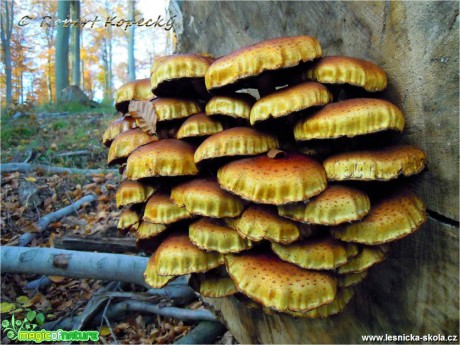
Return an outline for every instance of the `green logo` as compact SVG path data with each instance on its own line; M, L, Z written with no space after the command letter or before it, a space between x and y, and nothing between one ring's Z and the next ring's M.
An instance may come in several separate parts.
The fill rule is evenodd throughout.
M44 313L37 313L34 311L28 311L24 320L18 320L12 315L11 319L2 321L3 334L5 332L8 339L23 342L33 342L37 343L48 342L71 342L76 341L85 342L92 341L94 342L99 340L99 331L65 331L61 329L54 331L49 331L44 329L36 330L37 327L44 324L45 318ZM35 324L31 322L35 320Z
M41 313L37 313L34 311L30 311L26 314L26 318L23 320L16 320L13 314L10 320L6 320L2 321L3 332L6 333L7 337L11 340L18 340L18 334L22 331L32 331L36 329L37 323L41 325L44 323L45 316ZM36 323L33 323L32 323L35 319Z

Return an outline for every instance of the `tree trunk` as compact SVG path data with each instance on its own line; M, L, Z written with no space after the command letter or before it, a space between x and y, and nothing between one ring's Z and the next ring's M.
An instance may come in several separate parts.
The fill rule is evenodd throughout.
M71 84L73 85L80 86L80 26L71 26L71 39L72 47L71 51L72 61L72 67ZM71 3L71 20L75 21L80 19L80 0L72 0Z
M59 104L61 96L61 91L69 85L69 29L63 27L62 23L57 26L56 41L55 66L55 88L56 100ZM66 19L69 14L70 10L70 2L63 0L58 0L58 18L62 21Z
M6 97L7 105L10 105L12 101L12 70L11 61L10 40L12 32L14 12L13 1L1 1L1 39L3 51L4 61L5 66L6 86Z
M136 79L135 72L134 48L135 39L134 34L135 34L134 30L135 26L134 25L129 28L128 35L128 81L132 81ZM129 20L133 20L134 18L135 0L133 0L128 2L128 18Z
M49 248L35 248L6 246L2 246L1 251L1 273L12 273L35 274L94 279L110 281L119 281L133 283L143 286L148 287L144 281L143 275L149 258L129 255L100 253L81 252Z

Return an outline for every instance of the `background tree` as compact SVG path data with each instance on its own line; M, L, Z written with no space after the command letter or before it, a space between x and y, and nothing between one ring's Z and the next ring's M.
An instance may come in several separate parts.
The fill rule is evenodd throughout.
M56 101L59 102L61 97L61 91L69 85L69 32L68 28L64 28L62 23L57 26L56 43L55 68L55 74L56 82L55 80L56 94ZM70 8L70 2L63 0L58 0L58 19L63 21L69 16Z
M135 30L135 26L134 25L129 28L128 39L128 77L129 81L132 81L136 79L135 70L134 50L135 40L135 36L134 38L135 33L134 28ZM128 18L129 20L133 20L135 16L134 17L135 5L135 0L131 0L129 1L128 2Z
M1 38L3 54L2 53L5 66L6 84L6 97L7 105L10 105L12 100L12 80L11 57L10 42L12 31L13 26L14 10L14 1L1 1Z
M71 28L71 39L70 43L71 47L71 56L70 54L72 64L71 65L71 85L80 86L80 77L81 79L80 70L80 29L79 25L73 25ZM72 0L70 4L70 13L72 21L79 21L80 17L80 0Z

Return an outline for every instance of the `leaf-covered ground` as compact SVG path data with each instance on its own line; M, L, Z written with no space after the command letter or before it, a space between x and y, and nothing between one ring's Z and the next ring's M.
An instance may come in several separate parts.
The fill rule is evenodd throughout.
M115 193L120 180L119 173L107 173L88 176L80 175L59 175L36 173L16 173L2 174L0 197L1 201L0 221L1 235L1 245L17 245L19 236L25 232L37 232L36 222L45 215L60 209L91 193L97 196L97 202L86 205L73 214L53 223L31 243L31 246L55 247L55 240L65 235L100 237L122 237L115 229L120 212L115 205ZM2 118L2 162L22 162L37 163L69 167L88 168L106 168L107 149L99 142L106 127L116 116L112 114L89 113L62 117L51 117L23 116L16 120ZM1 284L1 320L10 322L12 315L17 320L26 321L26 316L35 311L35 321L42 317L45 323L81 314L89 301L106 283L94 280L57 277L49 277L53 283L41 292L38 288L27 289L26 284L41 277L36 275L3 274ZM116 341L128 344L149 343L160 344L173 342L188 332L192 326L170 318L138 315L133 313L120 322L114 322L109 326L103 322L98 329L101 335L100 343L112 343ZM228 333L220 342L229 343L235 342ZM65 153L84 150L88 151L81 155L61 155ZM2 331L1 343L9 343L8 339ZM202 308L201 302L195 302L190 308Z

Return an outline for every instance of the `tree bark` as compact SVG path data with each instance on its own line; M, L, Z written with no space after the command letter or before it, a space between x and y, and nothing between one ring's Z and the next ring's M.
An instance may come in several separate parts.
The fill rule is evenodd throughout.
M35 274L59 276L78 278L97 279L107 281L119 281L133 283L143 286L148 287L144 281L143 275L148 261L146 257L133 256L120 254L94 253L64 250L51 248L35 248L8 246L1 246L1 273L12 273Z
M7 105L11 105L12 99L12 72L11 59L10 40L12 32L14 13L14 5L13 1L1 1L1 40L2 44L5 67L6 85L6 99Z
M40 164L18 163L0 163L0 170L1 174L6 173L16 172L25 173L33 171L38 171L46 173L53 173L60 174L64 173L71 174L78 174L89 175L103 173L118 173L118 169L90 169L68 168L55 166L51 166Z
M135 33L134 29L135 27L134 25L129 28L128 35L128 81L132 81L136 79L135 72L134 48L135 42ZM129 21L134 19L135 1L136 0L131 0L133 1L128 1L128 17Z
M114 253L137 252L136 240L133 238L107 238L109 237L97 238L79 237L71 236L64 236L55 238L54 243L55 247L58 248L71 250L92 251Z
M71 48L72 64L71 85L75 85L79 87L80 85L80 26L71 26L71 44L72 50ZM72 0L71 3L71 19L74 21L80 20L80 0Z
M70 2L63 0L58 0L58 18L62 22L57 26L56 41L55 66L55 87L56 101L59 103L61 99L61 91L69 85L69 29L63 27L63 21L68 17L70 9Z
M84 204L86 203L90 203L96 200L98 198L94 195L87 195L78 200L70 205L59 210L46 215L40 219L37 225L38 230L41 234L48 226L50 224L74 212ZM38 233L35 232L27 232L19 237L19 246L26 246L34 240Z

